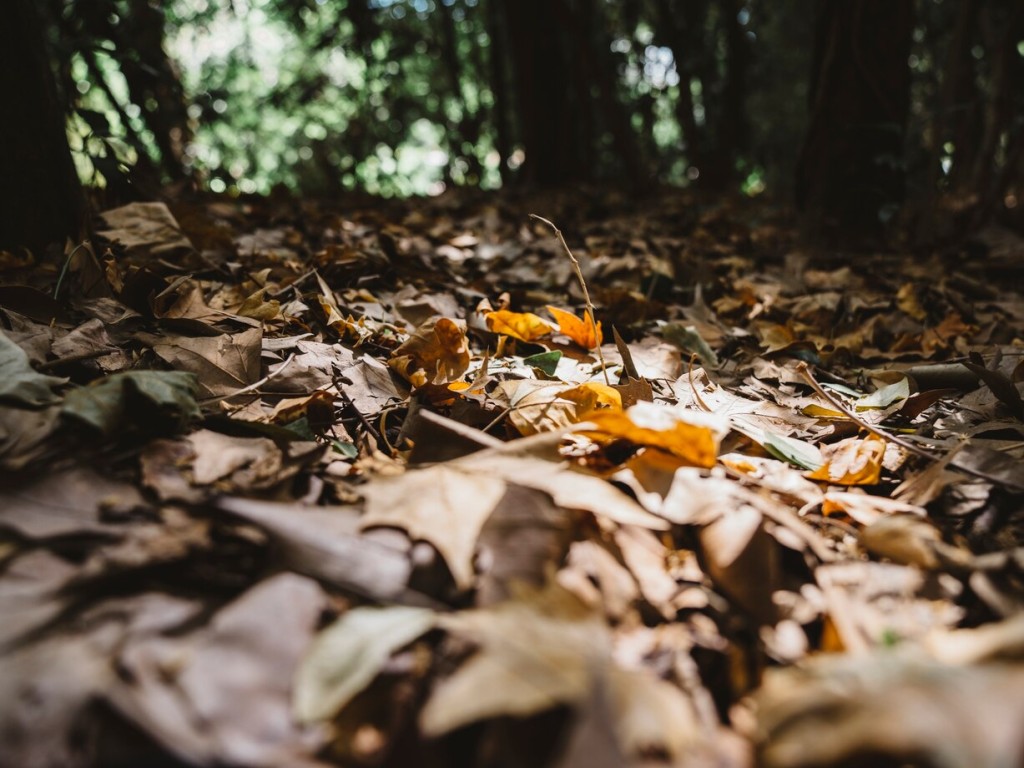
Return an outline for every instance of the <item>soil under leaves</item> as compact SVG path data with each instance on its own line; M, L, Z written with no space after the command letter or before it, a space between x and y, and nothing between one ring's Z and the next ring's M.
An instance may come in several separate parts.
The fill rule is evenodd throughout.
M750 202L704 202L675 191L642 201L599 190L541 197L462 195L405 202L206 199L130 205L104 214L96 240L68 249L65 264L36 263L24 254L0 253L0 558L0 766L627 766L1016 765L1024 754L1024 535L1024 299L1024 239L993 226L965 244L925 253L839 254L802 249L785 212ZM592 322L572 263L553 232L530 212L555 221L579 261L596 313Z

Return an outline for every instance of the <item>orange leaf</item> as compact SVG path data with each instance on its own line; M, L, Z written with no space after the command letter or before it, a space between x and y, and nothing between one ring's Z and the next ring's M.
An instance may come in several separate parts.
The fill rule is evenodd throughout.
M423 386L428 383L443 384L455 380L468 368L470 360L468 342L463 331L455 321L442 317L425 322L401 345L393 353L388 365L415 386Z
M572 313L549 305L547 309L554 317L558 323L560 332L568 337L574 342L585 349L592 349L600 345L602 340L601 323L595 323L589 311L585 311L584 319L580 319Z
M618 390L611 386L596 382L587 382L575 387L559 392L557 397L577 403L577 413L579 418L586 418L589 413L601 409L610 409L618 411L622 411L622 398Z
M688 423L658 406L642 403L638 403L625 412L608 410L593 413L586 419L597 428L587 433L598 439L624 439L637 445L660 448L695 466L710 467L716 463L718 440L713 430L705 426Z
M881 467L886 448L885 442L877 437L872 437L865 439L849 438L832 446L824 464L812 473L807 475L808 478L840 485L874 485L880 481Z
M521 341L530 342L550 334L553 330L550 324L536 314L530 313L519 313L506 310L500 310L486 313L485 318L488 328L495 333L506 335Z

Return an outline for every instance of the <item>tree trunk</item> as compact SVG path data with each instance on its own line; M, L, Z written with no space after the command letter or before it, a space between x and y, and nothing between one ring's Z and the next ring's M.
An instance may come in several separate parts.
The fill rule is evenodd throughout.
M574 85L576 62L572 54L571 11L564 0L503 0L501 4L508 28L515 97L519 110L520 138L526 155L519 179L531 186L549 187L585 180L590 170L585 160L587 147L580 140L582 119L578 107L586 108L590 105L575 105Z
M38 250L78 234L82 220L83 198L67 141L64 112L57 96L54 75L49 63L43 31L35 0L8 0L0 18L0 91L10 111L0 122L0 248L22 247Z
M511 148L506 68L507 46L506 33L501 11L496 0L487 4L487 21L490 40L489 59L490 83L494 99L493 118L495 137L495 148L498 154L499 172L503 187L509 183L509 169L507 163Z
M909 105L910 70L907 63L914 21L914 0L850 0L846 2L819 0L810 94L811 114L797 173L797 200L803 211L807 235L819 241L867 246L878 243L883 234L885 219L893 215L904 198L903 144Z

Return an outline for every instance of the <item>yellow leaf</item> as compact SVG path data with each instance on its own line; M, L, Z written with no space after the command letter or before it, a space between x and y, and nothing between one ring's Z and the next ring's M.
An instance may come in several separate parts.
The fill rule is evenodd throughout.
M422 386L427 383L444 384L455 380L468 368L470 360L468 342L463 331L455 321L442 317L428 321L422 325L401 345L393 353L388 365L415 386Z
M529 312L519 313L506 310L500 310L486 313L485 318L488 328L495 333L506 335L521 341L530 342L550 334L553 330L550 324L537 315Z
M587 420L595 425L595 429L587 433L598 439L623 439L640 446L660 448L694 466L711 467L716 463L718 439L712 429L682 420L661 407L642 403L638 403L625 412L606 410L591 414ZM652 408L662 412L658 414L657 423L647 418Z
M806 477L839 485L874 485L880 481L882 462L886 447L885 441L873 436L863 440L852 438L842 441L831 447L823 465Z
M570 312L565 311L549 305L547 309L554 317L558 323L560 332L582 347L589 350L599 346L602 340L601 323L595 323L589 311L585 311L585 316L582 320Z
M622 411L622 400L620 392L611 386L596 382L588 382L575 387L559 392L557 397L577 403L577 414L579 418L586 418L589 413L601 409L612 409L618 411Z

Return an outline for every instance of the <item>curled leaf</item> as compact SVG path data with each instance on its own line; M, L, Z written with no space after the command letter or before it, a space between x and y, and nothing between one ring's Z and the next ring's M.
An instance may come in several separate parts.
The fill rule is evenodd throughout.
M401 345L394 352L389 362L390 367L415 386L423 386L428 383L445 384L456 379L467 370L470 360L468 341L463 330L455 320L441 317L425 322Z

